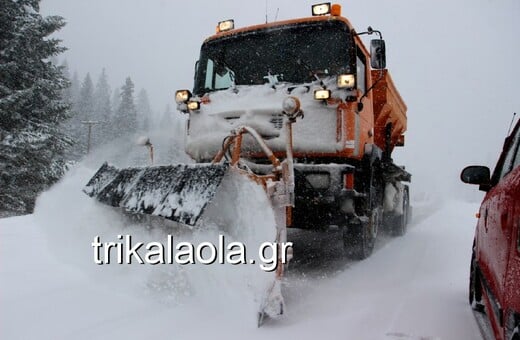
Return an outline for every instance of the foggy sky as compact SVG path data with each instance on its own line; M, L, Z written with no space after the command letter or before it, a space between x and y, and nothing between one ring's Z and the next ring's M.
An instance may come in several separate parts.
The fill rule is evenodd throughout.
M470 163L494 165L514 111L520 111L519 69L516 65L520 54L519 27L515 20L520 14L520 0L462 0L452 1L410 0L380 1L352 0L339 2L343 7L343 13L360 32L369 25L382 31L387 44L387 65L401 94L408 106L409 123L405 148L396 153L396 158L413 173L415 183L412 192L453 190L464 193L477 191L459 184L458 175L463 166ZM111 86L120 86L126 76L131 76L136 84L136 89L147 88L154 110L162 112L168 102L174 106L173 95L176 89L192 88L194 64L198 57L199 47L203 39L214 33L217 21L233 18L237 27L266 22L266 2L229 0L212 1L140 0L42 0L42 13L60 15L66 19L68 25L57 34L69 51L64 54L72 72L77 70L81 78L89 71L95 81L103 67L107 69ZM268 0L267 5L268 20L273 21L279 8L278 20L309 16L312 1Z

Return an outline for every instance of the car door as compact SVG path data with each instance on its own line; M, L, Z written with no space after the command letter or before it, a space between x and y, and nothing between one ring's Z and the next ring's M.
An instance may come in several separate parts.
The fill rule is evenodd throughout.
M483 275L484 285L490 299L493 315L497 326L500 316L500 312L504 302L504 292L510 247L512 243L513 232L513 217L515 200L510 196L514 195L514 189L518 184L518 169L513 170L520 137L520 124L517 124L511 136L506 142L505 146L492 178L493 185L487 194L481 208L481 221L479 221L478 242L478 260Z
M506 198L511 206L510 224L512 231L512 239L510 245L508 267L507 267L504 291L504 301L502 302L505 315L504 315L506 330L506 339L510 339L516 327L520 325L520 232L520 142L517 148L512 170L510 177L511 186L506 191Z

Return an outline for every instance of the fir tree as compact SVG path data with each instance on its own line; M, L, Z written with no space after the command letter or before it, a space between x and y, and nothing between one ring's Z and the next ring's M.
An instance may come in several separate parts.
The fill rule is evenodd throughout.
M60 66L62 71L63 77L69 81L69 82L68 86L64 89L63 88L62 95L63 101L70 105L71 106L74 102L74 98L72 92L72 87L70 71L68 64L68 63L65 59Z
M120 89L116 87L113 92L112 95L111 106L112 110L111 111L112 113L116 113L121 103L121 96Z
M136 108L139 119L138 118L140 128L144 131L149 131L151 123L152 115L152 109L151 109L148 97L146 90L142 89L141 90L138 95L137 100Z
M111 139L111 128L109 123L111 118L111 112L112 112L110 96L111 92L105 69L103 69L98 79L94 93L93 108L93 119L99 122L99 124L93 128L96 144L105 143Z
M120 136L133 133L137 130L137 117L136 108L134 102L134 84L129 76L126 80L124 85L121 89L121 101L115 116L114 124L116 136Z
M70 92L71 98L70 96L71 101L75 106L79 100L80 89L80 85L78 73L75 71L73 74L72 79L70 79Z
M39 13L39 0L3 0L0 9L0 215L28 213L32 211L37 194L59 179L64 174L65 162L62 155L70 142L61 129L61 124L67 116L68 106L62 100L62 92L68 85L67 79L63 76L62 69L51 62L51 58L63 52L65 48L60 45L60 41L49 36L64 26L64 20L57 16L42 17Z
M88 151L88 144L92 145L95 140L94 136L90 136L90 141L89 139L87 123L94 120L94 88L90 73L87 73L81 85L79 95L75 107L76 112L72 120L74 134L74 138L76 142L76 149L80 156L86 154Z
M78 112L82 120L86 121L87 120L92 120L94 117L94 87L89 73L87 73L83 82L82 83L79 95L78 102Z
M83 155L84 151L80 142L83 131L83 127L81 123L81 119L78 114L78 101L80 89L80 86L77 72L74 72L74 76L71 78L67 61L65 60L61 66L63 76L69 80L69 84L62 92L63 101L70 107L70 117L65 121L64 126L72 141L72 146L66 150L65 158L71 160L77 160Z

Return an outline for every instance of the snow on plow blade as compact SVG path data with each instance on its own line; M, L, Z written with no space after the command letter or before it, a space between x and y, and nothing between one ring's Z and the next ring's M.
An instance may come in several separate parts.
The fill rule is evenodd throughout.
M106 163L105 162L82 190L88 195L95 198L105 204L115 207L120 207L130 212L141 213L163 217L181 223L194 226L208 204L213 198L229 166L225 164L206 164L188 165L184 164L148 167L142 168L131 168L119 169Z

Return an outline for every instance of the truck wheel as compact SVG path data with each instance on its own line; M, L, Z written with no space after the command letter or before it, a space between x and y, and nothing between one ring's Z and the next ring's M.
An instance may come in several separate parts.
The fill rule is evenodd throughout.
M410 216L409 209L409 193L406 187L403 193L403 214L401 215L395 216L388 221L390 222L391 232L393 236L402 236L406 234L409 217Z
M382 220L382 208L377 208L373 209L371 217L366 221L357 221L360 223L351 223L343 228L343 240L344 250L347 257L354 260L362 260L370 256L373 250L377 236Z
M476 261L475 248L475 244L474 242L472 254L470 273L469 288L469 303L473 309L480 312L484 312L484 306L482 302L482 289L480 275Z

